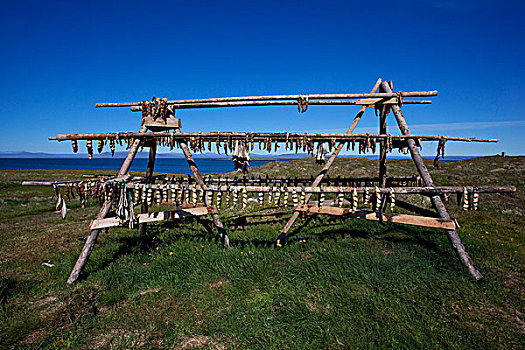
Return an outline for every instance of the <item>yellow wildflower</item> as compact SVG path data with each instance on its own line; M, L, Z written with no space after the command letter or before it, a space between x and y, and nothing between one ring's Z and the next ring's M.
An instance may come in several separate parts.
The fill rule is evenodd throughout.
M173 252L170 252L169 255L173 255Z
M281 247L283 246L279 243L278 242L277 247Z

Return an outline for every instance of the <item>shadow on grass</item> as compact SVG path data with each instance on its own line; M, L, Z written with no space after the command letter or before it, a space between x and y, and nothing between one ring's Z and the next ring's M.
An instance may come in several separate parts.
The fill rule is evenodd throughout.
M441 232L425 228L413 227L397 224L317 216L311 215L296 221L295 227L282 240L282 244L294 244L300 241L297 237L300 233L310 235L309 240L316 240L320 242L327 240L334 240L350 238L373 239L390 242L394 244L407 244L421 247L438 255L445 259L450 258L450 252L437 243L433 236ZM216 228L210 218L195 217L186 219L182 222L167 222L161 225L149 226L144 235L135 234L131 236L116 238L119 248L107 258L95 269L81 274L80 279L85 279L90 274L107 268L111 263L128 254L146 254L154 249L155 245L154 237L161 234L163 230L170 230L169 242L173 243L183 240L192 242L221 244ZM241 222L245 224L240 227L236 227L228 231L247 232L246 226L270 225L280 223L287 220L286 216L281 219L252 222L246 222L246 218L285 216L281 213L260 215L250 214L239 217L228 217L223 220L226 227L230 227ZM275 237L266 239L254 238L230 238L230 245L241 249L250 246L262 248L269 248L275 245L275 241L280 231L276 230ZM191 227L193 231L188 231L188 227ZM200 225L199 230L194 226Z

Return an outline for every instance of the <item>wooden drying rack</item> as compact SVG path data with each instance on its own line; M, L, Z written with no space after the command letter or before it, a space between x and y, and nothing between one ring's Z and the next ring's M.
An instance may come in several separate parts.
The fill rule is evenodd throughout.
M131 132L59 135L49 139L58 141L71 140L78 150L77 140L85 140L92 155L92 140L99 140L99 153L106 142L111 142L113 152L115 142L128 144L129 151L115 178L99 180L105 183L114 183L136 193L171 192L174 199L165 198L164 203L178 205L182 209L152 213L147 211L151 202L142 199L141 212L135 220L139 225L139 232L143 234L147 223L210 214L224 245L229 246L229 238L219 216L219 208L213 204L213 194L221 195L225 190L241 194L244 209L247 193L258 193L264 199L264 193L273 194L272 199L293 196L293 213L275 241L279 246L300 213L326 214L431 227L444 229L456 254L472 276L480 280L482 276L469 256L456 230L457 222L450 217L441 199L447 193L506 193L515 191L514 186L435 186L418 148L422 141L444 141L497 142L497 140L423 135L412 135L401 111L402 104L431 104L430 100L409 100L411 98L436 96L438 91L392 92L392 83L378 79L370 93L253 96L184 100L155 99L148 101L125 103L99 103L95 107L129 107L133 111L142 112L142 124L139 132ZM277 106L297 105L299 112L303 113L312 105L357 105L362 106L345 134L323 133L201 132L182 133L180 120L174 117L177 109L261 106ZM236 180L203 178L192 156L192 151L202 151L211 148L211 144L215 143L217 150L231 151L235 142L243 142L249 151L258 142L260 149L271 151L284 142L286 149L304 150L313 153L315 143L329 146L332 153L317 176L311 179L302 179L301 185L291 179L276 179L272 180L250 179ZM326 183L326 174L344 146L353 148L357 143L360 151L379 146L379 176L375 178L366 178L359 182L355 179L345 179L334 186ZM386 213L386 199L373 211L358 210L355 197L359 193L373 193L378 199L397 194L416 194L430 197L435 212L398 200L397 205L420 215ZM106 197L96 218L90 225L91 230L67 283L75 283L89 258L101 229L124 224L118 217L107 217L115 201ZM193 175L192 179L177 178L169 179L153 175L157 145L181 148ZM407 186L396 185L392 188L392 178L387 177L387 152L393 148L408 149L419 174L416 182L404 182ZM379 117L379 134L352 134L365 111L369 107L374 108ZM149 147L149 157L145 178L133 178L128 175L131 164L140 147ZM200 207L195 200L192 207L179 202L175 194L185 191L202 191ZM401 135L387 134L386 117L391 110L401 131ZM308 203L314 194L324 197L324 193L337 194L335 201ZM344 199L345 193L353 196L350 202ZM72 185L56 182L55 187ZM299 203L298 192L302 198ZM348 204L350 208L342 206Z

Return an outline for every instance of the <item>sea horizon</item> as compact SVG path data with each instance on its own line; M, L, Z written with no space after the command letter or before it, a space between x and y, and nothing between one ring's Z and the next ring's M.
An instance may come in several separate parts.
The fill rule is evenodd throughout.
M125 157L105 158L94 158L90 160L86 158L6 158L0 157L0 169L5 170L36 170L40 169L53 170L78 170L95 171L112 170L117 171L120 167ZM201 158L195 157L195 161L201 173L224 173L235 171L233 163L229 158ZM183 158L168 158L158 157L155 163L155 172L161 173L184 174L191 174L187 161ZM250 161L250 166L260 166L270 162L295 160L300 157L294 158L255 158ZM140 172L145 171L147 164L147 159L143 158L136 158L133 162L130 170ZM439 160L444 161L451 162L480 157L481 156L448 156ZM344 158L354 157L357 158L378 159L378 155L361 155L359 156L340 156ZM410 156L392 156L388 159L410 159ZM423 157L427 159L431 159L434 157Z

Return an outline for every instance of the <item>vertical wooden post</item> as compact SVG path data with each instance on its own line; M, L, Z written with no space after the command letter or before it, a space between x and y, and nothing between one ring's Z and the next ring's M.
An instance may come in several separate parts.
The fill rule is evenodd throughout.
M379 187L386 187L387 169L386 162L387 164L387 157L386 140L380 140L379 169ZM383 105L380 110L379 123L379 134L387 134L387 113L388 107ZM380 92L384 92L382 88L380 88Z
M87 239L79 257L67 281L68 284L72 284L76 281L83 270L91 254L97 239L100 232L99 228L91 231ZM117 175L118 176L122 176L128 173L129 169L141 143L141 139L135 139ZM97 216L97 219L102 219L107 216L111 208L111 202L105 202L102 206ZM147 128L143 125L139 132L146 132Z
M187 144L185 141L181 141L180 146L183 152L197 184L204 187L204 182L202 176L199 171ZM229 247L229 238L223 225L218 214L215 212L210 215L212 215L212 219L219 233L219 235L224 245ZM208 207L213 203L208 203L207 196L204 196L203 201L205 206ZM181 129L175 129L175 133L181 133Z
M145 176L147 180L146 181L150 182L150 179L153 175L156 156L157 146L156 140L151 140L148 162ZM147 201L143 200L141 207L141 213L148 213L148 205ZM147 224L145 223L140 223L138 231L141 235L146 232Z
M333 163L343 147L345 143L340 143L336 148L314 181L311 186L314 187L320 186L319 185ZM279 244L291 227L300 214L299 211L294 210L292 216L281 231L276 241L276 244ZM354 119L346 134L351 134L354 130L365 111L368 106L362 106L357 114ZM376 82L370 93L375 93L379 87L381 83L381 77ZM305 204L309 201L312 195L310 192L305 198Z
M474 264L472 260L466 251L464 246L456 230L447 230L447 234L450 242L460 260L468 269L471 275L478 280L483 277ZM420 175L423 180L425 186L435 186L429 172L420 154L414 139L408 139L407 142L412 158ZM392 105L392 109L400 129L403 135L410 135L410 131L408 126L399 106L397 105ZM431 197L432 204L442 219L450 220L450 217L440 197L437 195ZM388 83L384 82L381 85L386 92L391 93L392 91Z

